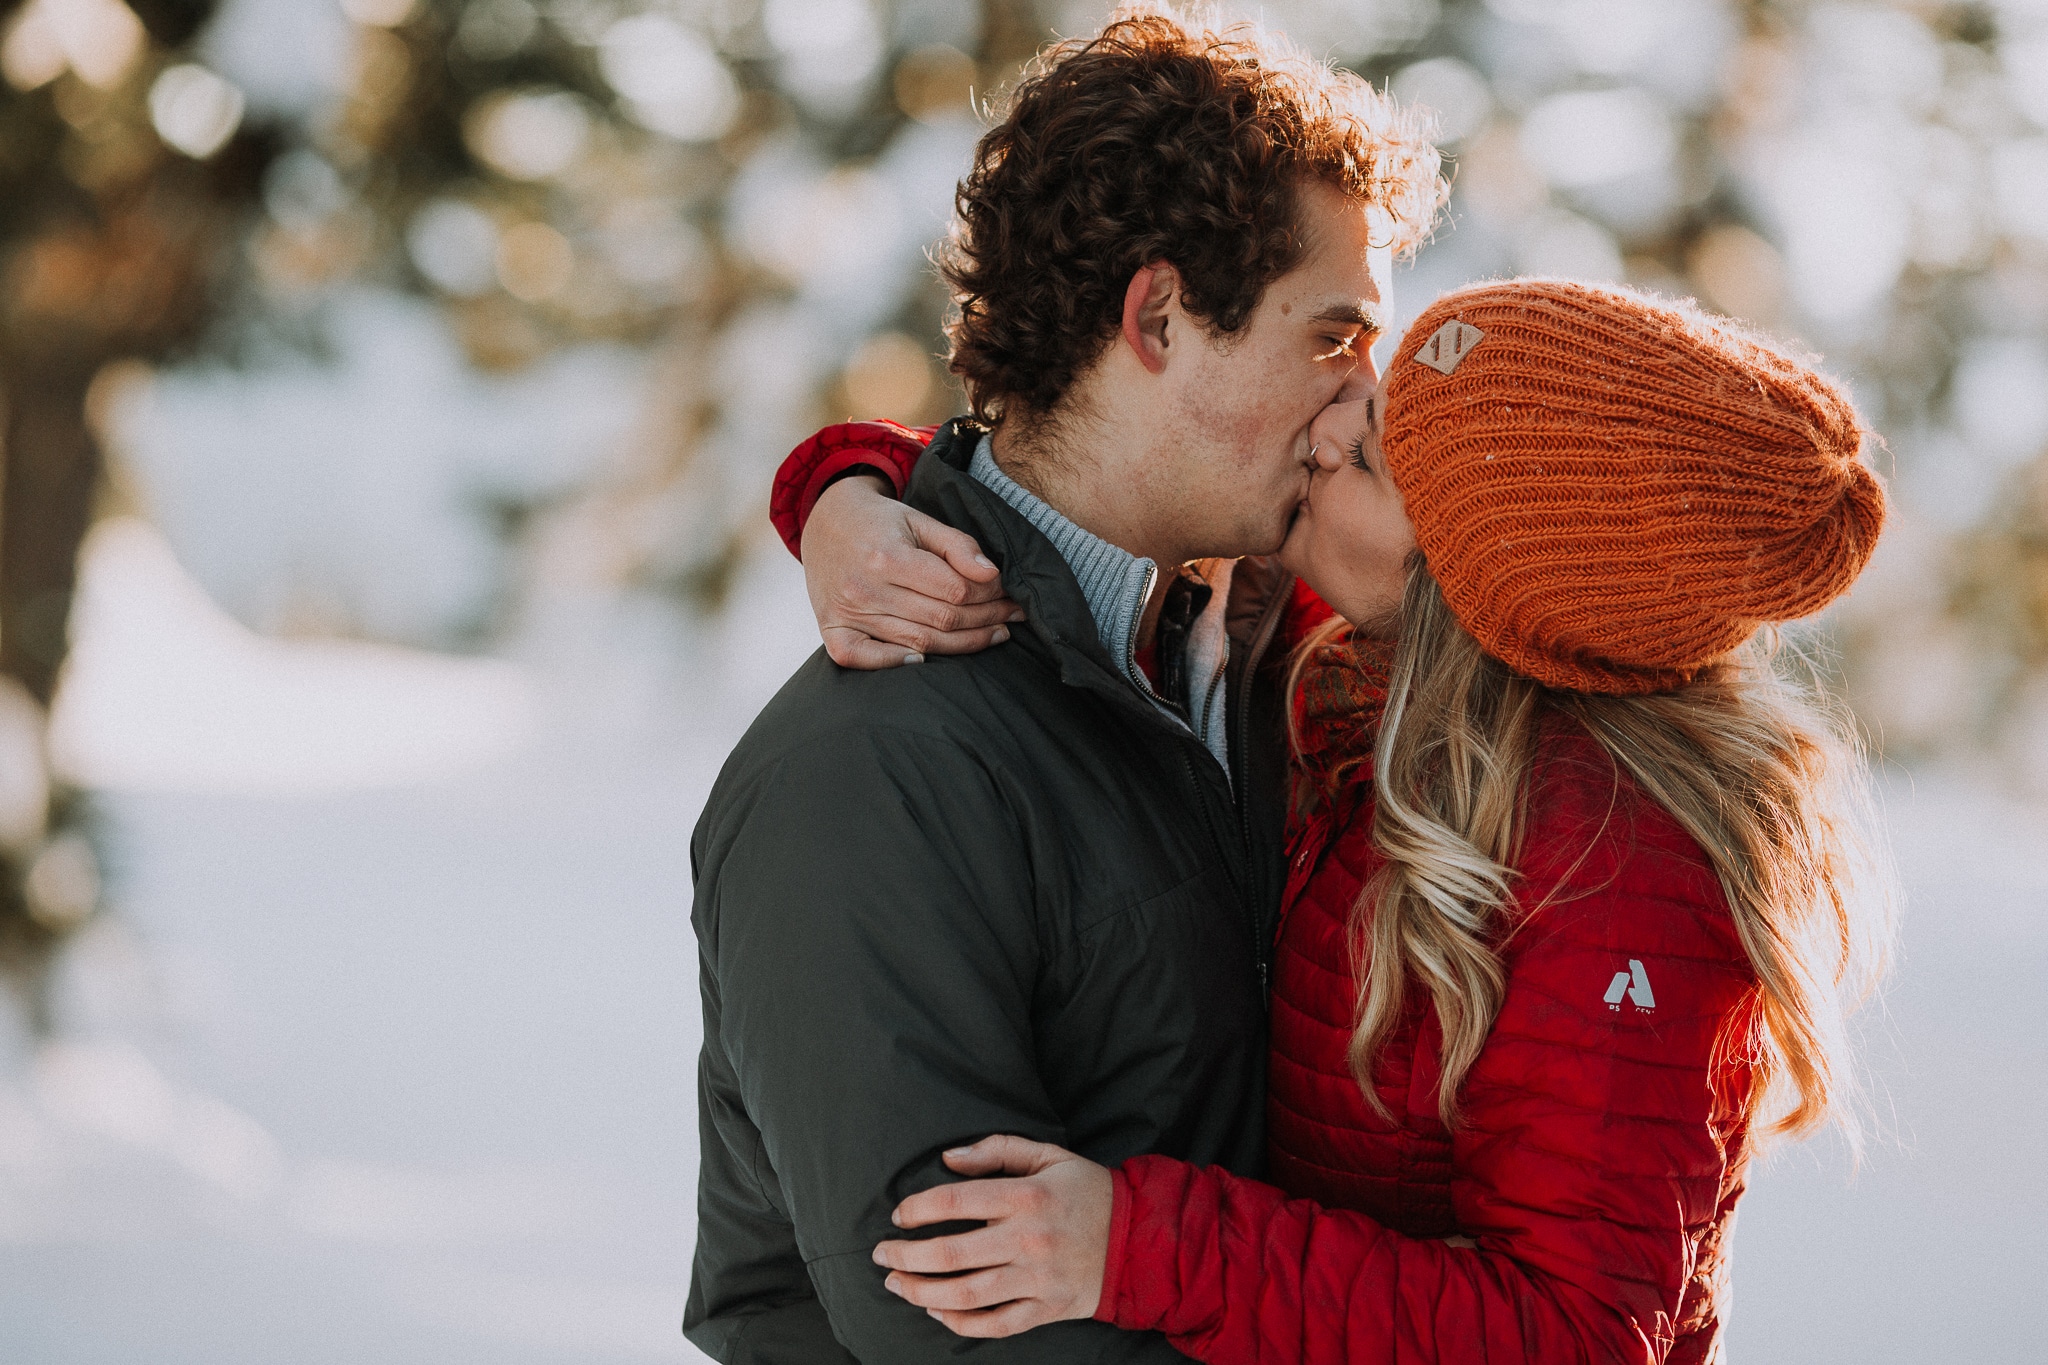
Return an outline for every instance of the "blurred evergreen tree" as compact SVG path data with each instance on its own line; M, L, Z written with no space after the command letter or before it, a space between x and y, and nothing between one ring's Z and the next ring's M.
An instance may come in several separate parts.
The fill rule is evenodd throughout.
M95 381L118 361L172 361L200 342L232 277L234 245L280 137L272 128L243 126L240 93L183 56L213 9L206 0L0 0L0 313L0 741L7 769L0 798L0 962L30 975L60 934L95 909L99 880L80 797L51 783L43 726L64 660L79 546L91 520L103 466L93 419Z

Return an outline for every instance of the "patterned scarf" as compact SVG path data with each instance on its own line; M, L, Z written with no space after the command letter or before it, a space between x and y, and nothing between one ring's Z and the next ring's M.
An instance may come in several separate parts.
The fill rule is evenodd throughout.
M1292 702L1297 751L1293 772L1288 871L1281 904L1282 921L1318 870L1334 839L1351 823L1371 791L1372 757L1379 721L1385 705L1393 652L1390 642L1355 638L1349 628L1313 647L1302 664L1298 688Z
M1330 803L1346 785L1369 783L1378 724L1386 702L1394 649L1393 642L1359 637L1347 629L1312 648L1301 670L1299 687L1293 700L1298 772L1297 808Z

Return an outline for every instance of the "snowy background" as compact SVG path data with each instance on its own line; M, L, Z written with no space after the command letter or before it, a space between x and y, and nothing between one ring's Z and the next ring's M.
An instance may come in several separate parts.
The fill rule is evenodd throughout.
M321 646L304 656L226 631L146 528L125 524L95 541L76 690L78 738L152 715L148 766L104 798L122 857L118 911L86 928L61 965L57 1039L8 1038L0 1096L0 1337L7 1359L46 1365L451 1365L696 1359L678 1332L693 1222L695 974L688 924L688 831L725 751L810 642L799 574L775 553L753 559L725 619L670 650L607 653L604 679L557 661L483 662ZM1888 782L1886 809L1909 892L1904 962L1885 1006L1865 1016L1882 1131L1855 1177L1826 1141L1785 1152L1760 1173L1739 1217L1734 1359L1786 1363L2032 1359L2035 1303L2048 1261L2048 990L2048 808L1996 796L1986 782L1925 773ZM173 661L190 686L180 712L91 668L171 635L210 643ZM277 749L320 715L324 755L301 754L299 772L327 789L281 793Z
M766 474L794 436L846 411L932 417L952 403L931 362L936 304L921 262L977 130L960 84L1002 75L997 3L549 4L546 32L596 59L648 143L608 143L595 108L526 86L480 100L463 134L490 172L406 209L385 267L314 268L366 211L322 120L413 11L399 0L233 0L192 52L263 109L315 130L270 172L251 249L268 328L235 355L108 367L93 401L113 461L71 615L71 656L47 735L56 774L89 793L103 895L49 968L47 1030L0 1004L0 1360L38 1365L453 1365L698 1359L678 1332L692 1240L696 1002L687 837L725 751L813 643L799 572L764 526ZM1569 273L1684 291L1825 350L1887 434L1900 507L1879 563L1834 623L1853 695L1886 748L1885 814L1908 890L1903 960L1887 999L1864 1015L1877 1133L1858 1173L1828 1140L1784 1152L1757 1174L1737 1232L1733 1359L1870 1364L2039 1357L2036 1303L2048 1266L2048 688L2038 680L2039 529L2019 513L2048 488L2048 5L1731 4L1713 0L1296 0L1266 17L1439 109L1459 171L1452 221L1397 285L1404 318L1459 281L1509 269ZM542 23L526 0L467 0L452 43L485 54ZM576 310L620 284L677 301L653 323L596 323ZM698 180L717 136L716 220L663 217L659 195ZM718 62L790 93L761 136L734 140L755 115ZM861 90L894 81L887 137L859 133ZM10 83L37 52L17 17L0 40ZM109 14L99 0L35 0L41 15ZM1961 593L1958 545L1994 579ZM1068 32L1096 22L1085 3L1045 19Z

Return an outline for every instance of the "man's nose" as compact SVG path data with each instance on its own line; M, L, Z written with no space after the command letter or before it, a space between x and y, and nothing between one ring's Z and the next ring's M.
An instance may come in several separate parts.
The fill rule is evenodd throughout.
M1369 351L1360 356L1360 360L1344 381L1333 401L1342 402L1358 401L1370 396L1379 388L1380 374L1377 363Z

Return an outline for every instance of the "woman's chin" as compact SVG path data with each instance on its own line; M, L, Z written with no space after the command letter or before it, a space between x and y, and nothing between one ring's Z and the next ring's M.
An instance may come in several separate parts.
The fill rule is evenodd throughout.
M1307 544L1311 534L1312 511L1305 500L1298 508L1288 527L1287 535L1276 554L1279 564L1299 577L1307 578L1308 561Z
M1335 607L1337 599L1332 595L1333 589L1340 589L1341 585L1330 584L1318 571L1314 556L1309 552L1308 538L1302 534L1300 518L1294 530L1283 545L1277 556L1280 565L1305 583L1327 603Z

